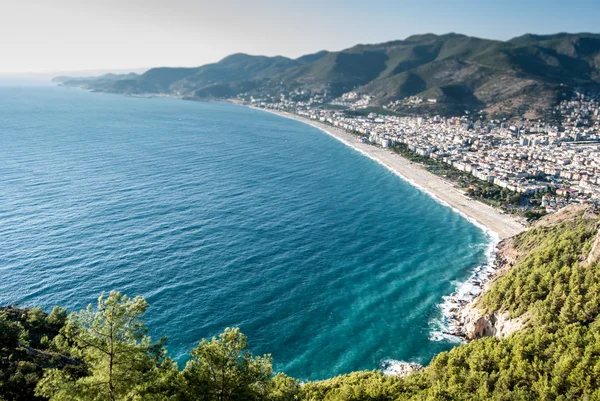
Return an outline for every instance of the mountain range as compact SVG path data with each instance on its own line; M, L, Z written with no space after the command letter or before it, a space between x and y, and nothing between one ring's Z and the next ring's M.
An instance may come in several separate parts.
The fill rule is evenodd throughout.
M527 34L507 41L490 40L451 33L443 35L428 34L411 36L405 39L378 44L362 44L337 52L322 51L293 59L280 56L274 57L234 54L214 63L192 68L153 68L142 74L108 74L100 77L84 78L56 77L55 81L67 86L76 86L97 91L135 95L166 94L191 99L217 99L232 98L244 93L258 97L296 90L304 90L323 94L332 99L351 91L370 96L372 106L381 106L413 96L434 100L411 106L410 112L442 112L450 114L461 113L465 110L484 110L493 115L522 115L533 117L541 114L574 88L600 88L600 35L591 33L540 35Z

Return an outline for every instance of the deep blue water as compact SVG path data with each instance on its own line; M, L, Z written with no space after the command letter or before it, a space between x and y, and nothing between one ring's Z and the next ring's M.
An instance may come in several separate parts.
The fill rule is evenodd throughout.
M160 98L150 99L132 98L51 87L0 87L0 304L63 305L72 310L93 303L103 289L146 296L151 306L146 317L154 337L167 335L170 355L181 362L201 338L216 335L228 326L238 326L248 335L253 353L272 353L276 368L301 379L324 378L354 370L378 368L385 358L427 363L433 355L453 345L443 341L430 341L431 323L439 314L437 306L472 269L485 261L486 234L453 211L441 205L374 162L309 125L231 104L190 102Z

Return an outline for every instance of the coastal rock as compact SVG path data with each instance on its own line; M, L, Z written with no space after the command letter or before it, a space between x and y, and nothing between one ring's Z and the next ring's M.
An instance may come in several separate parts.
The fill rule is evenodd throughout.
M449 314L452 329L449 334L463 338L469 341L480 338L493 336L500 338L504 338L523 327L526 318L509 319L507 312L498 312L486 313L476 306L482 295L488 291L500 275L515 265L520 253L515 247L514 238L508 238L498 244L493 268L488 275L478 280L473 280L472 284L479 290L478 295L465 302L456 302L459 308L453 308Z
M584 266L588 266L599 261L600 261L600 230L599 230L594 241L591 249L587 257L584 262Z
M392 360L388 360L383 362L383 370L384 374L392 376L404 377L409 375L415 372L423 370L424 367L422 365L415 363L405 362Z
M514 319L509 319L507 312L501 312L483 313L480 309L473 305L469 305L462 313L460 319L462 322L460 334L470 341L478 338L489 337L505 338L523 327L525 322L524 316Z

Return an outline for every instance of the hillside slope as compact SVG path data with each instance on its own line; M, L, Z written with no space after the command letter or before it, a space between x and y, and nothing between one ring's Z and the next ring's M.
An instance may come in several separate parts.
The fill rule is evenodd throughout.
M372 105L380 105L414 96L437 100L435 108L457 114L466 109L484 109L494 114L532 113L552 106L562 94L576 87L598 87L600 83L600 34L586 34L526 35L503 42L472 37L453 33L444 35L429 34L412 36L406 39L378 44L360 45L338 52L324 51L294 59L279 56L273 57L233 54L216 63L194 68L154 68L141 75L106 76L95 79L70 79L62 77L58 81L67 86L80 86L99 91L129 94L167 94L196 99L235 97L243 92L257 96L272 95L299 89L325 94L331 99L353 90L373 97ZM432 106L424 104L423 111Z

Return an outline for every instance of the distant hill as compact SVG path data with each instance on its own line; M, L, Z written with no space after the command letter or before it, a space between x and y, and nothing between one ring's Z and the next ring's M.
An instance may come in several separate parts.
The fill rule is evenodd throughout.
M68 86L77 86L99 91L129 94L170 94L193 99L226 98L245 93L257 95L272 94L295 89L304 89L325 93L332 98L353 90L372 96L375 106L413 96L436 99L435 107L427 102L413 110L432 111L461 112L466 109L484 109L493 114L534 114L554 104L562 93L576 87L600 86L600 35L586 33L572 34L538 35L528 34L503 42L450 33L443 35L426 34L412 36L402 40L378 44L360 45L338 52L323 51L296 59L235 54L215 63L193 68L154 68L142 74L106 75L98 78L76 79L60 78L61 83Z
M76 77L60 76L53 78L53 82L56 82L68 86L82 87L88 89L94 89L102 91L112 87L116 82L126 80L133 80L140 76L135 73L119 74L109 73L96 77Z

